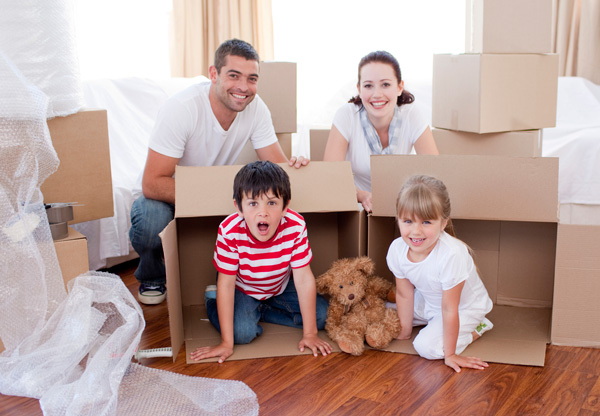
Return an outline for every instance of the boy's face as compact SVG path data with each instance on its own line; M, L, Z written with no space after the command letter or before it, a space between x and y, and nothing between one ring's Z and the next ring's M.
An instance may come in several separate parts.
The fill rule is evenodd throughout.
M250 194L244 194L240 206L234 201L234 203L239 213L244 219L250 232L255 239L262 242L266 242L274 236L283 217L287 211L287 206L284 206L282 198L278 197L271 191L266 194L261 194L255 198L251 198Z

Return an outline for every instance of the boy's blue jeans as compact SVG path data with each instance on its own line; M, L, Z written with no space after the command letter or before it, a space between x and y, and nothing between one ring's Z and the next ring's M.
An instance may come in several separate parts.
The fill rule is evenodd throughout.
M263 328L258 323L260 321L288 326L302 329L303 324L297 292L292 277L283 293L263 301L258 300L236 289L234 301L234 344L247 344L263 333ZM320 330L324 329L327 315L328 302L321 295L317 294L316 305L316 312L317 328ZM212 325L220 332L216 299L208 298L206 304L208 318Z
M174 205L160 201L146 198L143 195L134 201L131 210L131 227L129 233L130 240L134 249L140 257L139 265L134 274L137 280L142 284L153 285L165 284L166 280L162 242L158 235L168 224L174 217Z

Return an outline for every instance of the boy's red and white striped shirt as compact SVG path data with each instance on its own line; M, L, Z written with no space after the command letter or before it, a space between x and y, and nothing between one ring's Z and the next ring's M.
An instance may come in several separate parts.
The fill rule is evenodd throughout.
M260 242L253 237L247 227L243 217L236 213L229 216L220 224L214 254L213 263L217 270L222 273L236 276L236 287L244 293L257 299L262 300L281 294L285 289L291 275L291 269L300 268L309 264L312 259L312 252L308 241L306 224L302 216L289 208L286 214L282 219L274 236L268 242Z

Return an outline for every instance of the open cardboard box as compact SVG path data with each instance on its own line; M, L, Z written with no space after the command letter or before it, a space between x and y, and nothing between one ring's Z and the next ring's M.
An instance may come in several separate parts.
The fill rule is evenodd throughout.
M218 227L223 218L235 211L233 203L233 180L240 166L184 167L177 166L175 175L176 189L175 219L161 233L165 258L170 329L173 357L176 357L182 344L186 343L186 356L197 347L218 344L221 336L207 320L204 304L204 291L207 285L215 283L216 272L212 262ZM292 191L291 208L302 214L306 220L309 240L313 254L311 266L315 278L326 271L334 260L343 257L354 257L366 253L366 237L364 215L358 208L352 174L349 162L312 162L307 166L300 169L291 168L286 164L280 164L290 176ZM240 359L301 354L297 346L302 334L301 330L281 326L264 324L264 333L248 345L236 345L231 359ZM322 330L320 336L329 339Z
M412 174L427 174L441 179L447 186L452 204L452 216L457 235L472 248L485 285L494 303L494 310L488 315L495 328L468 348L463 354L477 356L491 362L544 366L546 343L579 346L600 346L600 330L597 323L600 316L597 295L600 285L599 275L600 227L558 224L558 158L441 155L437 156L375 156L371 158L373 193L373 215L369 217L368 254L376 261L377 274L393 279L385 260L389 244L399 236L395 223L395 199L403 182ZM410 341L392 341L389 351L415 353Z

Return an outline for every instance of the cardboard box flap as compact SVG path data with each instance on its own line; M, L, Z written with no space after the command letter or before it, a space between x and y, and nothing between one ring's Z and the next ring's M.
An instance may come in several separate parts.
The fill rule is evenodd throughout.
M452 204L452 218L491 220L548 222L558 222L558 158L526 158L501 156L459 155L379 155L371 157L371 167L373 202L373 215L394 217L396 197L402 185L413 174L424 174L433 176L442 180L448 189Z
M280 164L286 171L290 177L292 192L291 208L301 213L357 211L356 195L350 163L345 162L312 162L307 166L297 169L286 164ZM233 185L234 177L242 166L181 167L177 165L175 178L176 188L176 218L194 217L219 216L229 215L235 211L233 203Z
M167 291L167 299L169 307L169 318L170 336L173 354L173 362L175 360L184 340L183 315L179 267L179 259L176 221L171 221L163 231L159 235L162 241L165 262Z

